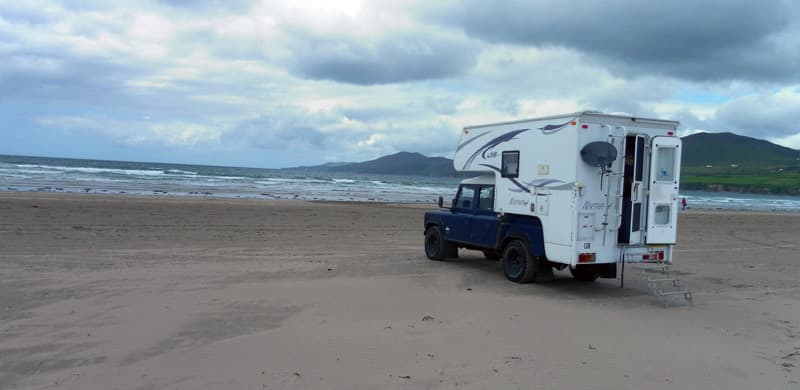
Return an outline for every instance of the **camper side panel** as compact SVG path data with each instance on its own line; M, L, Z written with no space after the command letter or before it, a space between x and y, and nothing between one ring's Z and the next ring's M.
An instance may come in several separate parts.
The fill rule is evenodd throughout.
M575 228L574 186L578 156L576 116L554 118L470 128L465 129L454 160L455 169L467 171L492 171L496 176L495 212L535 216L541 220L543 228L545 251L549 260L569 264L574 254L573 236Z

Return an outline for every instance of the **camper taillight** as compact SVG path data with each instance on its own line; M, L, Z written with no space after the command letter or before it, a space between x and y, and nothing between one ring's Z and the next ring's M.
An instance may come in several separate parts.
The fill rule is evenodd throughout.
M578 262L581 263L590 263L595 261L595 253L580 253L578 257Z
M648 254L645 254L642 256L643 260L664 260L664 251L660 251L656 252L652 252Z

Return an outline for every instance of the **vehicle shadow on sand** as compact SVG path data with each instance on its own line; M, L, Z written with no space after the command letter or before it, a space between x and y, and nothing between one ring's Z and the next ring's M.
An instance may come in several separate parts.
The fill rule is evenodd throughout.
M629 273L625 275L624 288L620 288L619 278L615 279L598 279L593 282L587 282L574 280L567 269L559 271L554 269L554 280L542 283L519 284L508 281L503 274L501 262L496 260L488 260L478 253L465 253L461 252L459 258L445 260L441 265L464 272L458 287L487 289L498 293L516 295L535 295L541 297L550 297L569 300L590 300L597 301L620 300L620 298L634 298L643 302L652 300L646 286Z

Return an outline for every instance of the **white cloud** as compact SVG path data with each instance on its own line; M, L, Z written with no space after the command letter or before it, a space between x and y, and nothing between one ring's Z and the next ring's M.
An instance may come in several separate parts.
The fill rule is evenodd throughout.
M797 85L789 87L785 87L776 91L739 97L732 99L721 106L716 115L717 119L730 125L737 130L764 137L777 137L784 138L800 132L800 93Z
M774 138L772 137L766 139L776 144L795 149L800 150L800 133L795 134L786 137Z
M98 137L135 148L182 148L206 152L248 150L287 150L332 160L363 160L402 150L449 156L462 126L589 109L681 120L683 134L698 131L732 131L751 136L766 137L786 145L797 145L800 97L796 72L781 66L765 77L751 76L766 63L742 63L730 70L735 77L707 77L707 71L725 72L727 67L699 68L697 58L672 57L651 69L633 66L629 61L656 54L632 53L622 61L610 60L608 53L629 50L618 43L590 50L571 38L565 41L550 33L544 45L515 24L482 25L480 32L458 23L441 21L441 8L451 9L458 2L438 3L410 0L389 2L351 0L342 2L271 0L232 3L163 1L63 3L35 1L0 4L0 99L13 105L48 108L49 115L32 111L10 127L39 126L68 129L80 137ZM767 37L757 42L745 35L711 36L702 45L725 42L724 58L759 57L759 48L781 46L787 51L799 40L796 23L784 21L771 27L758 21L746 28ZM511 2L501 14L510 18L531 7ZM669 5L672 19L681 9ZM696 39L702 39L703 29L696 29ZM714 25L733 16L725 13ZM654 26L642 30L652 36ZM670 30L668 36L682 33Z
M222 134L221 128L202 124L178 121L154 122L148 117L142 118L145 120L122 120L109 118L101 116L51 116L36 118L37 123L44 126L73 130L75 134L79 135L83 132L90 132L100 134L118 143L134 146L194 147L206 143L214 143L218 141Z

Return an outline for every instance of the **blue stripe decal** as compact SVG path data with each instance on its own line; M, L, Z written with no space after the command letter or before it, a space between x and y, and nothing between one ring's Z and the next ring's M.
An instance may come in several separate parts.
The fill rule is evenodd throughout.
M463 147L481 137L489 133L488 131L487 131L472 138L466 141L457 147L457 151L461 150Z
M501 135L491 140L484 145L473 153L467 161L462 168L462 170L467 170L467 168L475 159L479 154L485 158L485 153L488 151L501 144L509 141L513 139L518 135L522 133L531 130L529 129L519 129Z
M542 126L544 127L538 128L538 129L542 131L542 133L547 135L552 134L561 130L566 126L577 119L577 116L573 118L562 124L552 125L553 124Z

